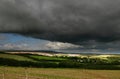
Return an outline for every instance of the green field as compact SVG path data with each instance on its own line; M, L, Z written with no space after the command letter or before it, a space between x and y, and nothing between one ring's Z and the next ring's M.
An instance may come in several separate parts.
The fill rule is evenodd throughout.
M86 55L86 57L58 57L54 56L50 57L48 56L44 56L28 54L16 54L4 53L0 53L0 79L120 79L120 74L119 76L120 70L120 55L113 55L110 57L105 57L101 55Z
M0 66L0 79L3 79L4 76L4 79L120 79L120 71L118 70L94 70L82 69L78 69L62 68L32 68L16 67L4 67Z
M100 55L91 55L87 56L86 54L86 57L63 57L51 56L53 57L48 56L44 56L28 54L16 54L4 53L0 53L0 66L5 66L20 67L32 67L37 68L35 67L40 68L73 68L88 69L95 69L102 70L100 69L113 70L120 70L120 56L118 55L114 55L110 57L104 57Z

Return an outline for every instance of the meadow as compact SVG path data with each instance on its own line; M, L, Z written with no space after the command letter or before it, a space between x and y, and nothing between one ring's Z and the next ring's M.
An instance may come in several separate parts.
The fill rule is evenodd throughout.
M3 66L7 66L22 67L33 67L37 68L35 67L40 68L74 68L89 69L101 69L120 70L120 56L118 55L116 55L105 57L97 55L88 55L87 57L87 55L83 57L70 57L58 56L60 57L54 56L44 56L33 54L35 55L31 54L16 54L4 53L0 53L0 65Z
M63 68L32 68L16 67L6 67L0 66L0 79L120 79L120 74L119 76L120 71L118 70L95 70L83 69L79 69Z
M120 55L113 55L105 57L105 55L88 55L80 57L75 57L53 56L52 57L48 56L43 56L34 54L15 54L5 53L1 52L0 55L0 79L120 79L120 74L119 76L120 70Z

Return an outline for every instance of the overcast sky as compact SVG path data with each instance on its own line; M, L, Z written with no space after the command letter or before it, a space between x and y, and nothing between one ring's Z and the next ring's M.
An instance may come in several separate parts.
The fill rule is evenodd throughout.
M0 0L0 48L3 49L30 49L34 50L41 49L49 49L47 50L54 49L61 49L78 50L78 49L83 51L84 50L98 52L104 52L102 51L109 52L118 52L120 49L120 0Z

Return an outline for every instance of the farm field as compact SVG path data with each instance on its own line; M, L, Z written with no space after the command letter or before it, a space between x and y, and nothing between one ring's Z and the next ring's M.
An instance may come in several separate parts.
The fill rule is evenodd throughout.
M87 55L84 57L67 57L47 56L43 56L34 54L16 54L4 53L0 53L0 79L120 79L120 74L119 76L120 70L120 55Z
M20 67L32 67L37 68L35 67L40 68L74 68L89 69L100 69L101 71L101 69L105 70L103 69L112 70L120 70L120 55L88 55L90 56L86 55L85 57L67 57L59 56L61 57L53 56L44 56L33 54L35 55L31 54L16 54L4 53L0 53L0 66L5 66Z
M120 71L118 70L94 70L82 69L78 69L62 68L32 68L16 67L6 67L0 66L0 79L3 79L4 76L4 79L120 79L120 74L119 76Z

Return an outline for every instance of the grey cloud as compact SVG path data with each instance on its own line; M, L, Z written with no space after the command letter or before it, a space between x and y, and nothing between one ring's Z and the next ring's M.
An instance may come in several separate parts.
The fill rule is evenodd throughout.
M3 33L16 33L37 38L45 39L55 41L67 42L74 43L78 43L82 41L86 41L93 40L105 42L111 41L120 40L120 0L1 0L0 3L0 32Z
M4 35L0 35L0 42L2 40L6 40L7 39Z
M48 42L45 46L49 49L72 49L79 48L83 48L83 46L71 44L69 43L56 42Z
M18 44L7 43L7 44L0 45L0 49L3 50L21 50L19 49L24 50L28 50L29 48L28 49L27 44L22 44L24 43Z

